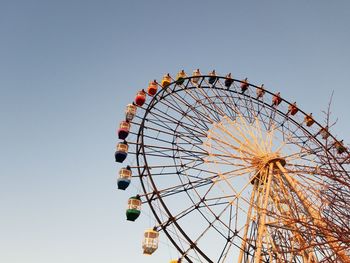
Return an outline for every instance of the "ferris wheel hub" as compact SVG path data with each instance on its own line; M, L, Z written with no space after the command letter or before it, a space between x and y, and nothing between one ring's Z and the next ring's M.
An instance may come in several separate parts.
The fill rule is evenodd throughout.
M286 162L286 160L278 155L277 153L270 153L272 154L267 154L260 156L253 157L251 163L257 170L261 170L267 168L268 168L271 163L276 164L277 164L278 161L282 166L285 166Z
M284 167L286 164L286 160L275 153L270 153L272 154L267 154L262 156L258 156L252 159L252 165L256 168L256 172L252 179L251 178L251 183L254 184L257 182L258 185L262 185L267 181L268 175L271 165L272 163L272 169L274 174L276 173L280 173L280 169L277 167L277 163L281 164Z

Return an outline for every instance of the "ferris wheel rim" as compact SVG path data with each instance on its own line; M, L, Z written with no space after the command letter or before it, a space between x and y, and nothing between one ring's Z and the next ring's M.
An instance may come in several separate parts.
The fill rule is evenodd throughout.
M152 99L149 104L142 119L138 134L137 135L137 162L138 166L140 165L138 157L139 155L143 156L144 165L144 169L143 173L139 167L140 180L144 191L146 193L145 185L142 179L144 176L148 176L151 180L155 192L158 196L158 199L170 217L173 216L162 199L158 192L157 187L153 180L151 171L149 169L144 147L143 129L145 128L145 124L146 118L150 110L155 107L158 102L158 95L162 99L162 95L166 93L168 88L174 85L180 87L176 83L176 81L173 81L162 90L157 93ZM181 249L167 232L166 227L163 227L162 222L152 205L152 203L147 195L146 196L147 202L151 208L152 212L156 218L162 229L166 234L171 241L176 247L180 252ZM185 231L181 232L181 227L174 222L174 223L183 235L188 238L188 240L193 248L197 250L200 254L208 260L208 262L212 262L208 257L207 259L205 253L201 254L201 250L197 246L187 235ZM294 124L301 129L309 133L310 137L314 135L309 132L309 130L302 126L302 124L296 122L291 118L288 117L289 120L295 122ZM272 110L274 110L282 116L286 116L288 115L266 103L265 106ZM246 97L261 102L257 99L247 94L242 95ZM202 88L216 88L215 84L211 87L194 87L191 89ZM303 116L308 116L305 112L298 107L298 109ZM287 103L289 106L293 104L283 98L281 98L283 102ZM211 77L210 75L201 75L202 81L206 78ZM314 136L314 140L318 141L318 145L319 144L323 146L325 145ZM188 77L184 79L189 83L194 77ZM256 89L261 88L253 84L248 83L250 87L254 87ZM220 76L215 76L219 79L225 80L229 78ZM237 79L233 79L233 81L239 83L243 83L243 81ZM315 124L319 126L319 128L323 128L323 126L315 120ZM274 97L273 93L265 89L265 92ZM186 253L182 255L190 262L193 262L187 257ZM337 141L335 137L330 133L329 133L333 140ZM175 88L168 94L169 95L175 92ZM237 93L239 92L226 89L231 92ZM148 175L143 175L144 171L147 171ZM186 89L187 87L176 91L177 92ZM332 158L336 160L335 156L332 155ZM342 167L344 166L340 163L337 163ZM346 149L347 153L349 151ZM325 149L327 152L329 151Z

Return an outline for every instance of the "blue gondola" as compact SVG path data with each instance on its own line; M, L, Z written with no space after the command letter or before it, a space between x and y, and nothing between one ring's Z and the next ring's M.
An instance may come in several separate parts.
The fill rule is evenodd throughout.
M118 189L123 190L125 190L129 185L131 181L132 172L130 166L125 167L127 168L122 168L119 172L119 177L117 182L118 188Z
M117 151L115 153L115 161L121 163L125 160L127 156L128 146L127 142L125 140L124 142L118 143L117 147Z
M210 84L214 84L214 83L217 79L217 77L214 69L213 71L209 73L209 77L210 76L208 81Z
M119 178L117 183L118 187L118 189L123 190L125 190L130 184L131 180L129 179Z

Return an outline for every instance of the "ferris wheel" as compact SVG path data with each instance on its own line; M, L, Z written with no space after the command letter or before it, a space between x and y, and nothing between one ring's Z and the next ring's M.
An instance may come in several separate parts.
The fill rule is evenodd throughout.
M178 259L171 262L350 262L350 240L342 236L342 229L349 229L350 196L349 151L342 141L338 140L331 134L327 125L321 125L312 115L301 110L295 102L289 102L278 93L267 91L263 85L257 86L249 83L247 78L242 80L235 79L229 74L224 77L213 71L203 76L197 68L190 77L182 69L174 79L167 73L160 82L151 81L147 89L138 91L133 103L127 105L125 117L118 130L119 141L115 155L116 163L127 163L119 170L118 188L126 191L130 184L139 186L140 191L129 198L126 214L127 220L134 221L139 217L146 202L157 223L145 231L142 246L144 254L153 254L158 248L159 234L164 235L178 252Z

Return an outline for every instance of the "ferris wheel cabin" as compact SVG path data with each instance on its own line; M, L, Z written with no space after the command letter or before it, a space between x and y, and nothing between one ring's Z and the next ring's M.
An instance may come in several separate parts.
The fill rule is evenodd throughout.
M163 88L169 85L170 85L171 81L171 78L169 73L165 75L164 74L162 81L161 80L161 85Z
M309 115L305 116L304 122L305 120L306 126L307 126L309 127L313 125L315 121L314 120L311 112Z
M245 78L242 82L240 86L242 94L247 90L249 86L248 79L249 78Z
M230 88L230 87L233 83L234 82L232 78L231 73L230 73L226 75L226 78L224 84L226 88Z
M118 138L122 140L125 140L129 134L130 130L130 125L129 121L125 120L127 121L122 121L120 124L120 126L118 130Z
M141 205L142 203L140 198L137 194L137 196L130 197L128 201L128 207L126 211L126 216L128 221L135 221L139 216L141 212Z
M201 74L199 69L197 69L193 71L191 82L194 84L197 84L199 81Z
M146 100L146 92L143 90L139 91L138 91L135 98L135 103L137 106L142 107Z
M149 84L147 91L148 95L153 96L157 93L158 87L157 82L155 79L153 82L152 80Z
M117 183L118 189L123 190L125 190L129 185L131 181L132 172L130 166L125 167L127 168L121 168L119 172L119 177Z
M298 109L295 101L294 103L289 105L288 108L289 113L294 116L298 111Z
M126 159L128 150L128 145L126 141L118 143L116 152L115 153L115 161L121 163Z
M159 241L159 234L156 230L152 229L149 229L145 231L144 235L144 239L142 243L143 253L146 255L150 255L154 253L157 250Z
M208 81L210 84L214 84L214 83L217 79L217 78L215 70L213 70L213 71L209 73L209 77L210 76Z
M180 70L182 71L178 72L176 79L176 84L181 85L184 83L184 79L186 78L186 72L185 74L184 70Z
M126 116L126 120L130 122L130 120L131 122L136 114L137 108L137 106L135 104L128 104L125 112Z

